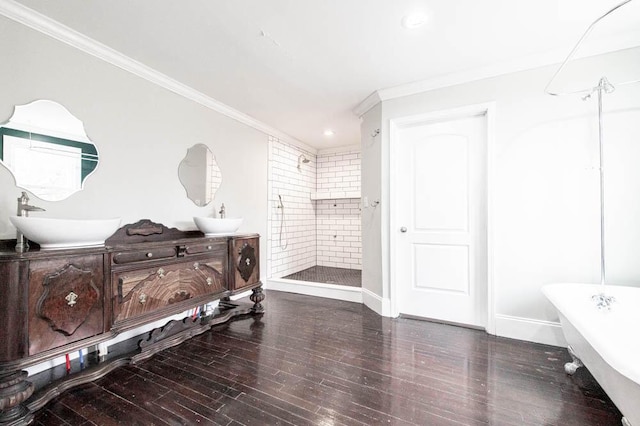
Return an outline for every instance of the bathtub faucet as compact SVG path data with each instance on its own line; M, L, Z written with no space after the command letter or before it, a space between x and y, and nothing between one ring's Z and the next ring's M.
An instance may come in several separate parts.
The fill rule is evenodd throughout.
M597 294L592 296L592 300L595 302L596 306L599 310L604 310L602 309L610 310L611 308L611 304L615 302L616 301L614 297L612 296L608 296L603 293L602 293Z

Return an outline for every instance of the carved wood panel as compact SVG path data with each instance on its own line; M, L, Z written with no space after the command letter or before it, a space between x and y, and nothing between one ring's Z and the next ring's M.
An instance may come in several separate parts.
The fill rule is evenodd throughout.
M101 293L96 284L91 270L84 270L70 264L62 269L47 276L43 283L44 289L36 306L36 315L48 322L53 330L60 332L70 337L86 320L99 298Z
M245 288L253 286L260 282L259 267L259 237L239 238L233 241L229 254L232 261L232 290L241 290Z
M29 271L29 354L33 355L40 352L98 334L104 331L103 304L103 255L90 255L62 258L54 258L46 260L35 260L30 262Z

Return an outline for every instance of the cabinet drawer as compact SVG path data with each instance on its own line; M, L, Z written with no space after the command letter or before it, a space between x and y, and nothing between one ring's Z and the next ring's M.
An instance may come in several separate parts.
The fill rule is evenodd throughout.
M203 244L186 245L185 250L186 254L192 255L197 254L213 252L224 252L226 245L226 241L214 241L216 242L202 243Z
M165 265L161 267L140 269L114 273L114 323L141 316L146 316L158 312L165 312L175 306L176 314L181 309L186 309L195 303L206 300L208 296L212 296L225 292L227 288L225 277L225 256L218 259L209 259Z
M116 264L123 264L148 260L164 259L176 257L177 253L176 247L163 247L159 248L155 248L146 250L135 251L119 252L113 255L113 262Z
M29 356L102 333L104 328L103 296L104 270L104 255L91 255L31 261L29 267Z

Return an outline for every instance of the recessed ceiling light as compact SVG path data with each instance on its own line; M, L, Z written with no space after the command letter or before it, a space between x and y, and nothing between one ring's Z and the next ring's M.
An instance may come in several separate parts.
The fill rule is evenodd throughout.
M419 27L425 24L427 20L427 16L423 13L410 13L412 14L405 15L402 19L401 23L404 28L409 29L414 29Z
M325 129L323 133L325 137L326 136L329 137L335 135L335 133L334 131L330 129Z

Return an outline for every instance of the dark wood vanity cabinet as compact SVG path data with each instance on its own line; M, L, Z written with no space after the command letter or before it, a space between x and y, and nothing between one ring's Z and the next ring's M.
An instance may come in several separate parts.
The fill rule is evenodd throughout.
M0 337L4 345L0 345L0 425L29 423L34 412L64 389L90 381L121 365L143 359L239 315L263 313L262 292L259 271L259 236L255 234L209 238L196 231L181 231L144 220L123 227L107 240L105 247L15 253L8 242L0 243ZM141 340L135 353L94 365L90 369L53 382L34 392L34 386L22 369L111 339L121 332L204 305L220 299L218 308L211 314L170 322L148 334ZM250 303L232 302L229 296L251 289Z

